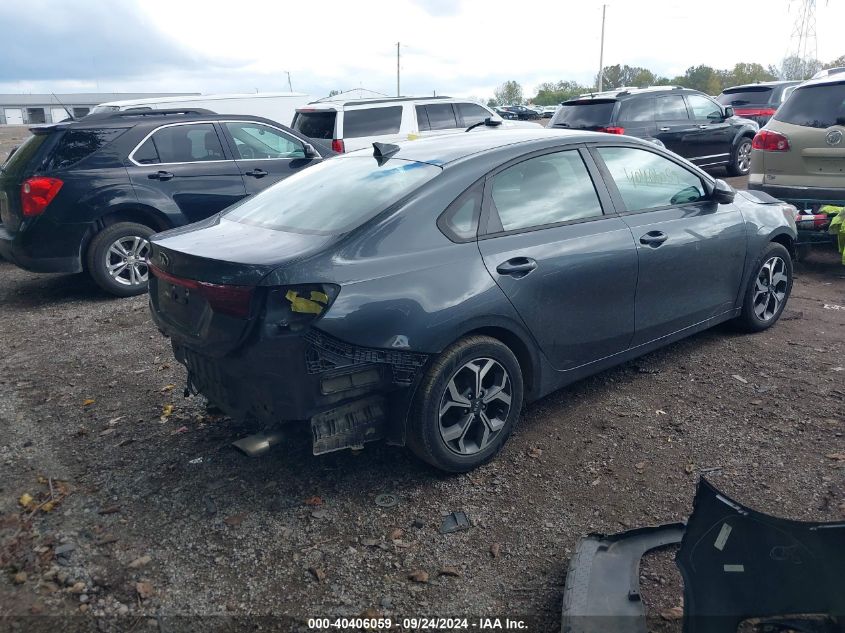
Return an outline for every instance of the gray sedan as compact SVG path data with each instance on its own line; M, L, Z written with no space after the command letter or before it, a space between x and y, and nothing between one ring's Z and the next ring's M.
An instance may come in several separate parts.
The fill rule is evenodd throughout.
M380 439L410 447L420 458L447 472L467 471L493 457L504 444L524 405L565 385L725 321L751 333L771 327L781 315L792 287L792 253L796 234L793 208L758 192L737 192L674 154L638 139L604 134L540 129L465 133L352 152L303 171L203 222L157 235L152 239L150 301L155 322L172 340L175 356L188 369L188 383L233 417L263 424L308 423L315 455Z

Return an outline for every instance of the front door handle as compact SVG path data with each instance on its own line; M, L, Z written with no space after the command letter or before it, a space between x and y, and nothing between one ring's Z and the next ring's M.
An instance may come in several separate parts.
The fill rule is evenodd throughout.
M247 175L257 178L261 178L268 175L267 171L257 168L252 170L244 173Z
M709 127L710 126L706 124L698 125L699 129L708 129Z
M175 176L173 173L165 171L158 171L148 175L148 179L156 179L162 181L166 181L171 179Z
M667 240L668 236L664 233L660 231L651 231L643 235L639 240L641 244L657 248Z
M515 257L500 264L496 269L499 274L512 276L516 278L521 278L537 268L537 262L533 258L527 257Z
M661 132L666 132L670 131L671 128L669 127L660 127L659 130Z

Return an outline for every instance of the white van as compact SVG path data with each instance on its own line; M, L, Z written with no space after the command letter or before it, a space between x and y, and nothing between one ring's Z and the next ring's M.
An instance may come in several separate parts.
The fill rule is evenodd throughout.
M291 127L301 134L325 144L331 143L332 149L337 152L346 152L368 147L375 141L389 143L408 139L423 138L462 131L468 127L489 118L499 123L497 129L517 127L537 127L536 123L504 120L492 110L478 103L464 99L445 97L396 97L398 98L319 100L298 108Z
M202 108L218 114L234 114L258 116L289 126L298 107L306 105L311 97L307 94L291 92L271 93L221 94L195 95L173 97L149 98L108 102L95 106L91 113L96 113L134 109L150 109L154 110L188 108Z

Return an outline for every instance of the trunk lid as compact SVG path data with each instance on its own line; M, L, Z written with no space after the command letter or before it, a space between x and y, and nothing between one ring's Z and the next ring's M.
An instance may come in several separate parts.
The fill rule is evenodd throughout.
M0 224L9 231L15 233L19 228L23 219L20 194L23 181L35 172L37 165L42 162L43 150L50 133L42 133L36 132L22 143L7 159L0 169Z

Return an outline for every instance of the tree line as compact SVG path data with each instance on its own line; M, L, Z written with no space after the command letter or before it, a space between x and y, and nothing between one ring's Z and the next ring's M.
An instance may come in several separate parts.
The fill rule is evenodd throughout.
M683 75L670 78L656 74L647 68L619 64L605 67L602 78L603 90L611 90L623 87L642 87L654 85L676 85L698 90L706 94L717 95L730 86L774 80L806 80L821 69L845 65L845 54L827 64L817 60L803 60L797 57L787 57L780 67L770 65L766 67L758 63L738 63L731 69L716 69L706 65L690 66ZM513 80L507 81L497 87L492 98L487 101L489 106L520 104L526 102L536 105L553 105L594 90L598 84L598 75L593 86L585 86L570 80L541 83L536 90L536 95L526 97L520 84Z

